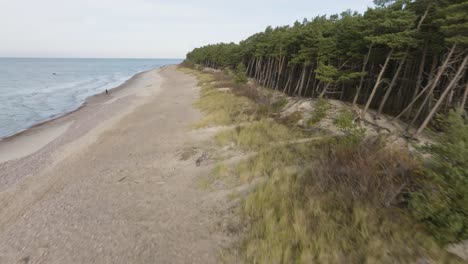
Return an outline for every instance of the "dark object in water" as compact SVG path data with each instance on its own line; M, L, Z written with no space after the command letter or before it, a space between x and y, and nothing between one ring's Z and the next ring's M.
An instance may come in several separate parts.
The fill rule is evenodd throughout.
M51 74L56 75L57 75L55 72Z

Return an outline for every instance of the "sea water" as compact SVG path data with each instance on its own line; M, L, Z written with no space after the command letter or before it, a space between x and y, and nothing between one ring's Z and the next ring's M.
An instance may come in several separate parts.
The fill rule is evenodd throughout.
M36 124L56 117L77 109L88 97L118 86L123 83L137 73L161 66L180 63L179 59L50 59L28 58L0 58L0 138L12 135Z

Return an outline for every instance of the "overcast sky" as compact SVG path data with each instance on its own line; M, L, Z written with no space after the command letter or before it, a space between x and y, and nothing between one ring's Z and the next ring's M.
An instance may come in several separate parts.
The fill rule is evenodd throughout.
M263 30L269 25L275 26L291 24L296 20L300 20L318 15L339 13L347 9L363 12L372 4L372 0L234 0L227 1L215 0L45 0L0 0L0 57L92 57L105 58L109 57L122 58L183 58L187 52L196 47L210 43L227 42L237 42L252 34Z

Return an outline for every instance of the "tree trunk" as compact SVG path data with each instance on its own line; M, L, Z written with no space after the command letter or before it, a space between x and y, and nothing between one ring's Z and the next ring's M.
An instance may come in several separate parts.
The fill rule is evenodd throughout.
M398 91L394 98L393 109L398 111L404 108L408 102L412 100L412 91L409 87L414 85L411 78L413 76L417 76L419 66L415 63L407 58L406 63L405 69L400 79L401 81Z
M421 62L420 65L416 82L416 86L413 93L412 99L413 101L416 97L421 87L425 65L427 53L427 44L426 42L424 49ZM409 106L408 113L408 117L411 112L413 103Z
M464 111L465 105L467 100L468 92L468 83L467 81L465 88L461 103L459 108L461 113L465 112Z
M326 83L324 88L322 92L320 93L319 97L320 99L323 98L323 97L327 91L329 86L330 86L330 83Z
M292 77L294 70L294 66L290 71L288 78L288 79L285 86L283 90L283 93L286 93L287 89L288 91L291 84Z
M250 76L250 72L254 61L254 58L251 58L248 64L248 66L246 70L246 75L249 76Z
M274 59L270 57L269 59L267 68L266 73L265 80L264 82L266 87L268 87L268 82L269 84L270 77L272 73L273 60Z
M365 107L361 113L360 118L363 119L365 118L365 115L368 110L377 90L378 86L379 87L381 80L389 62L391 57L393 53L393 47L388 54L385 62L378 76L377 80L371 93L369 97L365 106Z
M345 85L346 84L342 83L341 88L340 97L340 101L343 101L344 97Z
M258 81L258 77L260 64L261 58L256 58L254 77L254 79Z
M353 100L353 108L356 104L359 96L360 91L361 91L365 76L364 75L360 77L360 82ZM367 55L365 56L363 66L361 72L365 72L366 67L372 50L373 44L371 44L368 51Z
M293 95L296 94L297 90L298 91L300 83L300 80L302 77L304 71L302 68L301 73L299 77L299 80L297 82L295 87L293 91Z
M293 93L293 94L297 95L301 95L300 94L302 90L303 85L305 81L306 71L306 66L304 63L303 68L300 76L300 80L299 80L295 90Z
M413 118L408 127L408 128L413 125L421 113L424 108L426 104L432 96L433 92L441 78L447 67L456 47L455 43L450 50L443 64L439 69L436 75L432 81L431 79L430 84L429 83L430 88L427 95L425 99L419 108L416 114Z
M267 82L267 86L270 88L274 89L275 82L278 69L277 68L277 59L276 57L272 57L271 72L270 76Z
M444 100L447 95L458 82L461 77L462 76L466 66L466 64L468 60L468 55L465 55L463 62L460 65L456 74L444 91L441 95L439 99L431 110L428 115L419 128L415 133L413 136L415 138L424 130Z
M410 114L410 111L419 98L431 87L432 83L434 80L434 78L433 78L436 67L437 61L437 56L434 56L429 76L428 82L424 88L416 95L408 105L399 115L392 119L393 120L399 119L400 117L406 113Z
M275 88L276 91L279 87L280 83L283 70L284 66L285 57L284 56L280 56L279 66L278 77L277 75L277 80Z
M377 116L378 118L381 114L383 110L385 104L391 92L397 81L399 75L402 69L408 55L409 49L407 48L404 56L399 65L385 94L381 102L378 111Z
M313 65L311 69L309 72L308 79L306 84L304 94L303 93L304 97L307 93L310 83L313 72Z

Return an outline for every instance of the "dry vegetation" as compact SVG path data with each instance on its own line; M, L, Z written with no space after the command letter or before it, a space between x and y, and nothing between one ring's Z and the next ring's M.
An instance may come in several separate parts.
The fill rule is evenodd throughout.
M384 136L366 137L366 129L354 121L355 117L352 111L342 109L336 113L333 124L339 132L332 135L317 134L311 127L318 127L331 108L326 100L318 100L310 112L298 111L284 114L289 102L284 96L273 94L251 84L234 82L229 74L221 72L209 73L181 68L181 70L197 75L201 89L201 98L196 104L207 116L196 126L234 125L233 129L220 132L215 136L215 143L224 151L228 149L253 154L234 164L220 162L214 169L212 179L234 182L236 186L261 182L244 195L235 195L240 201L242 220L238 228L241 232L241 241L238 248L243 261L250 263L457 263L462 261L446 252L428 232L425 226L414 219L407 205L416 177L421 165L406 148L390 145Z

